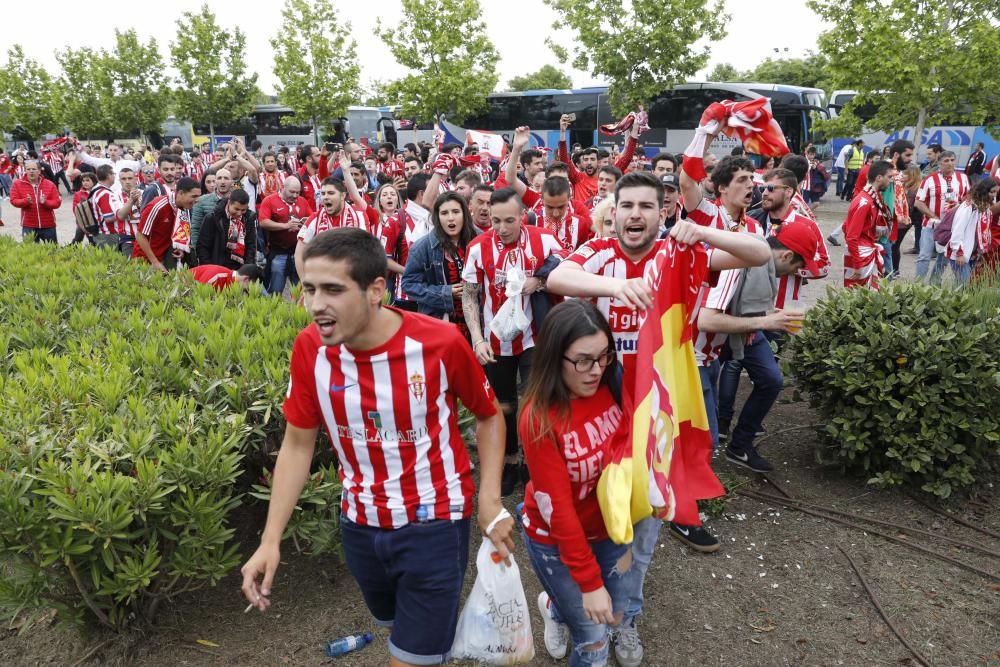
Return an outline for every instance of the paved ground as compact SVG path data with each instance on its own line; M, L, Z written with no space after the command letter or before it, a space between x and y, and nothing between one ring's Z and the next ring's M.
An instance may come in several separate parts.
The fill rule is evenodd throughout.
M828 286L842 287L843 265L843 247L829 247L832 264L829 276L826 280L813 281L804 287L803 302L809 306L823 296ZM816 211L819 223L824 235L828 235L843 222L847 209L847 203L840 201L834 194L830 193L817 205ZM70 206L71 196L63 194L63 205L56 211L58 239L61 244L69 243L72 239L75 231L75 225ZM16 238L20 238L19 211L11 206L7 200L0 200L0 214L6 225L0 228L0 233ZM916 255L903 254L901 272L904 278L913 278ZM904 243L904 250L912 247L912 232Z

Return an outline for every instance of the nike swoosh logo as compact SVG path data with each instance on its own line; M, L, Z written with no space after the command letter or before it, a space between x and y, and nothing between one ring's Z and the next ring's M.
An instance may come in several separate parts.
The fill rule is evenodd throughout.
M341 385L330 385L330 393L341 392L351 387L356 386L357 383L351 383L353 384Z
M676 526L676 530L685 536L689 536L690 534L690 530L686 528L683 528L679 526Z
M732 456L737 459L744 462L747 462L749 458L749 455L744 453L745 454L739 454L733 453Z

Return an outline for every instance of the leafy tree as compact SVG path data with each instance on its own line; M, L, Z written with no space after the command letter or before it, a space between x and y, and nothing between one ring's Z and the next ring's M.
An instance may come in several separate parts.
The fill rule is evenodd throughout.
M178 71L177 88L173 95L176 113L179 117L195 123L207 123L214 146L215 126L246 118L252 111L257 93L257 74L246 74L246 36L238 27L230 31L219 26L214 15L205 4L198 13L185 12L177 22L177 40L170 45L172 65Z
M571 29L575 34L572 64L576 69L588 70L595 76L609 79L609 100L616 113L629 111L679 82L692 77L706 65L711 47L695 48L695 42L705 40L709 43L722 37L727 16L723 13L721 0L709 5L708 0L635 0L626 4L616 0L544 0L546 4L555 9L561 17L554 27ZM549 46L564 63L569 57L568 50L547 39Z
M570 77L553 65L547 64L534 73L512 78L508 83L508 90L513 91L548 89L567 89L573 87Z
M707 76L707 81L720 82L742 81L746 79L747 74L739 72L733 65L728 63L718 63L715 67Z
M274 72L279 82L276 91L279 99L296 113L285 122L302 125L310 122L314 130L315 143L319 144L319 123L328 123L344 115L348 106L354 99L359 83L360 68L358 64L356 42L351 36L350 22L339 22L330 0L286 0L279 33L269 41L274 51Z
M61 123L82 138L89 139L99 138L114 140L121 129L111 112L113 97L107 53L86 47L75 49L69 48L55 55L62 69L55 83L53 95Z
M821 53L817 54L809 52L804 58L781 58L775 59L767 58L746 76L746 80L750 80L763 83L777 83L796 86L820 88L826 90L830 90L829 58Z
M364 106L381 106L398 104L399 100L395 93L390 93L388 90L389 83L380 79L374 79L360 86L360 92L358 96L358 103Z
M14 131L19 125L30 137L38 137L59 128L54 108L52 78L41 64L25 55L20 44L14 44L7 52L7 62L0 70L0 120L8 131Z
M860 132L862 123L851 110L867 104L876 104L878 113L864 124L873 129L891 132L913 124L918 141L927 125L959 121L974 125L982 124L996 110L997 94L994 82L1000 49L1000 7L995 0L967 0L961 3L928 3L909 0L884 0L878 3L836 0L809 0L808 5L833 28L819 37L819 46L830 62L831 87L859 90L859 94L846 106L837 119L818 126L825 131L845 136Z
M166 119L169 95L163 61L153 38L144 44L133 29L122 32L116 30L115 45L112 51L105 55L106 76L112 92L108 111L118 128L127 132L136 131L143 134L158 131Z
M402 0L403 16L386 28L380 18L376 31L400 64L412 72L389 84L386 91L390 97L401 100L404 114L420 121L432 121L444 113L459 122L485 108L486 98L494 89L498 80L494 64L498 56L495 48L485 36L486 32L479 0Z

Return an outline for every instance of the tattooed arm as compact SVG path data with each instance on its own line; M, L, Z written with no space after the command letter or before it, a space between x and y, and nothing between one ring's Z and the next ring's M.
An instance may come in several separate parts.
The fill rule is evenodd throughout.
M481 284L463 281L462 306L466 324L470 332L474 351L479 362L484 365L495 361L489 341L484 340L484 333L482 327L480 300Z

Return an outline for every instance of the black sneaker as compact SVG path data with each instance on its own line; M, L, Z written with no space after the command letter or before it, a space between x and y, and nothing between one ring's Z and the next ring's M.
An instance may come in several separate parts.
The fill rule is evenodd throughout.
M505 464L503 470L501 484L501 495L505 497L513 494L520 479L520 466L517 464Z
M720 443L726 443L729 441L730 435L731 422L727 420L719 420L718 427L718 437Z
M827 242L834 246L841 246L841 243L837 237L831 234L826 237Z
M731 463L742 466L756 472L768 472L774 469L767 460L760 456L756 449L752 447L748 450L738 450L730 446L726 448L726 459Z
M702 527L680 525L675 523L670 523L670 534L691 548L702 553L710 553L720 550L720 545L718 539Z

